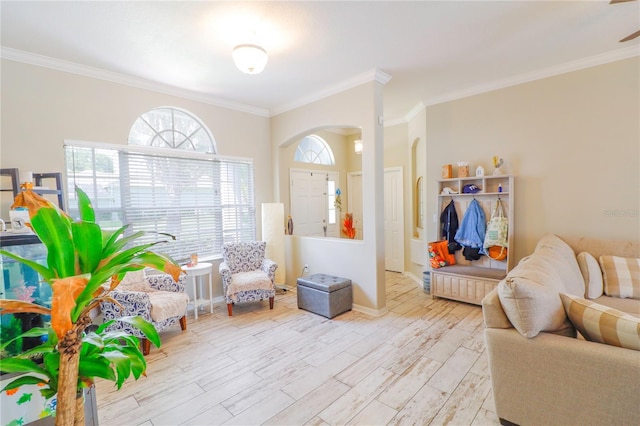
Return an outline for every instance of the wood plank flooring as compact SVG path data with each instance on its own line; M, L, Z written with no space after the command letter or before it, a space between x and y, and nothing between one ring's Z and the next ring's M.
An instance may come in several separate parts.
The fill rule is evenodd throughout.
M297 308L296 294L292 291L277 295L274 310L268 310L268 301L234 306L234 317L227 317L225 304L216 304L213 314L200 312L197 322L190 314L187 332L178 328L162 333L162 348L153 347L148 358L147 377L128 381L119 392L112 382L100 381L96 384L100 425L395 425L499 425L493 403L483 336L481 307L440 299L432 299L412 280L400 274L386 272L388 313L378 318L352 311L330 320Z

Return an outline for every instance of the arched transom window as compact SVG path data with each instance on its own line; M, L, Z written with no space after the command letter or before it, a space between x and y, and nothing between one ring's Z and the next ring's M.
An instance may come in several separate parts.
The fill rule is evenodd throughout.
M333 153L330 147L324 139L316 135L311 134L303 138L298 145L298 146L294 155L294 161L322 165L335 165L335 161Z
M215 141L208 129L197 117L183 110L171 107L160 107L142 114L134 123L130 131L128 144L139 145L211 153L216 153Z

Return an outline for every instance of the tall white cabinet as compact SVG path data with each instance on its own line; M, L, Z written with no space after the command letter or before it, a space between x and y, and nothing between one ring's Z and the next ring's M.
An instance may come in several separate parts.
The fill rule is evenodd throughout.
M509 219L509 229L508 240L509 246L507 258L501 261L491 259L487 256L481 256L480 260L470 261L465 259L462 253L462 249L455 253L456 264L431 270L431 293L433 297L442 297L476 304L480 304L485 295L495 288L499 282L514 265L512 255L514 247L513 243L514 205L514 177L510 175L494 175L490 176L444 179L438 181L438 215L443 211L453 199L460 224L472 199L476 199L480 205L488 223L497 203L500 198L504 214ZM468 194L462 193L464 185L476 184L481 190L474 194ZM438 240L443 240L442 227L438 218ZM445 194L445 187L458 192L451 194Z

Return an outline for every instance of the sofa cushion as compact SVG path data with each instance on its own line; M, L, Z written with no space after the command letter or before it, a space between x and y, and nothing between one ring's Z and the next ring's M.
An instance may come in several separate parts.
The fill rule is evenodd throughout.
M148 294L151 305L151 309L150 316L154 322L158 323L174 317L181 317L185 315L189 298L186 293L179 293L167 291L155 291Z
M583 336L587 340L640 351L640 319L622 312L573 295L561 294L561 299L567 314L573 324Z
M640 300L636 299L624 298L611 297L604 295L594 300L594 302L623 312L629 314L633 315L640 318Z
M146 279L144 269L142 270L127 272L119 284L117 288L122 291L131 291L148 292L153 290L149 285Z
M575 253L571 247L561 239L553 234L546 234L539 240L534 253L544 252L553 256L557 259L552 265L560 277L563 283L567 293L578 296L583 296L585 291L585 283L577 261Z
M606 295L614 297L640 299L640 258L626 258L614 256L601 256L599 259L604 278L604 291Z
M604 291L603 282L602 271L598 262L594 256L587 252L582 252L577 255L577 261L585 283L585 298L590 299L596 299L602 296Z
M534 337L542 331L571 336L575 336L575 330L567 318L559 294L566 291L561 275L557 272L558 255L547 249L541 249L522 261L498 284L498 295L504 311L512 325L524 336L528 338Z

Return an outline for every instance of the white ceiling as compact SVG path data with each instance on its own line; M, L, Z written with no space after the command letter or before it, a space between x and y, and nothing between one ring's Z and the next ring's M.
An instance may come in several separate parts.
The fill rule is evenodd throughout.
M358 82L375 67L392 76L384 91L386 121L404 119L416 105L436 102L618 58L640 55L640 38L622 44L617 41L640 28L640 1L611 5L606 1L488 1L282 2L135 2L30 2L1 0L1 56L13 59L29 54L41 55L121 75L135 77L193 92L201 99L247 105L267 115L273 115ZM252 41L262 45L270 55L265 72L253 76L240 73L232 63L231 52L235 45Z

